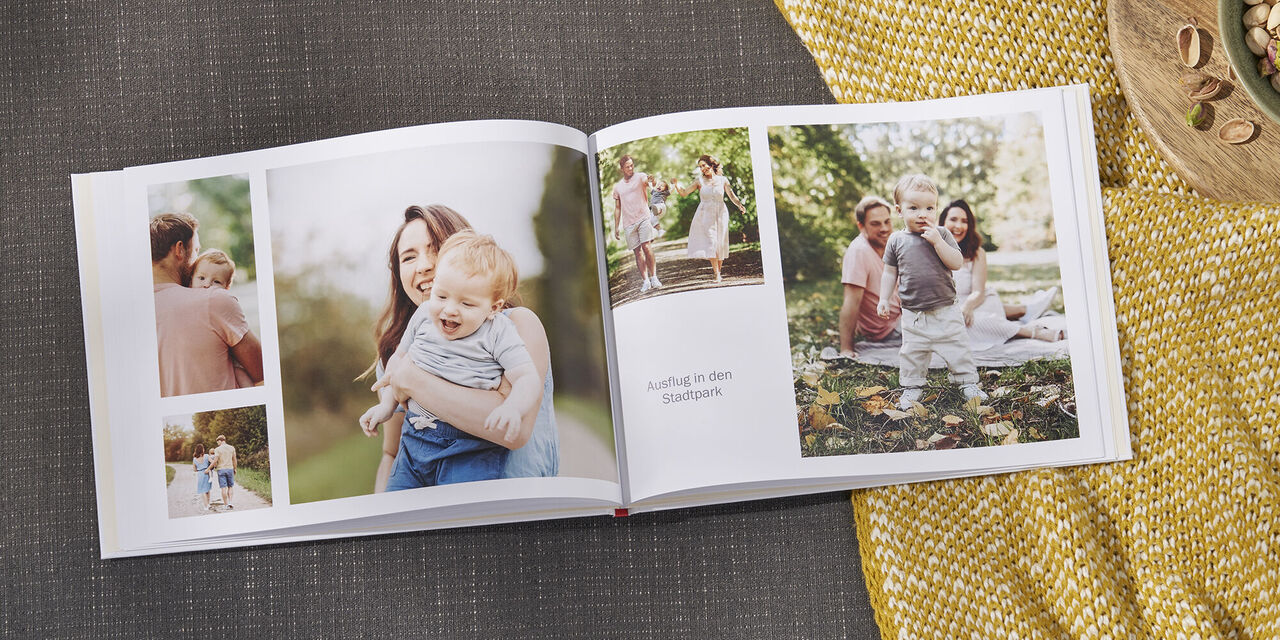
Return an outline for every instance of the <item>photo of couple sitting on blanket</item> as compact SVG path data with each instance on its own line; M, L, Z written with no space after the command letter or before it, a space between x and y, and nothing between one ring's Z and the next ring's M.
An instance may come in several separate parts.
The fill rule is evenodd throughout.
M1047 185L1048 173L1041 127L1033 113L931 122L776 127L769 130L803 455L816 456L973 447L1078 437L1072 374ZM827 234L852 235L850 240L832 242Z
M639 140L601 151L598 158L602 189L602 204L609 241L608 270L611 307L654 296L702 289L763 283L749 143L745 129L723 129L674 134Z
M405 150L274 169L267 171L291 503L512 478L567 477L617 480L609 406L602 323L584 154L565 148L535 143L474 143Z

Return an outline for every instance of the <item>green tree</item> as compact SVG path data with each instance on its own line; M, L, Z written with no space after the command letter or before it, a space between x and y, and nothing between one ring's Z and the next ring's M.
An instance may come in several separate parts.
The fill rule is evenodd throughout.
M855 205L869 190L871 183L870 173L841 128L828 125L805 125L801 126L771 128L769 133L770 149L784 280L792 281L830 277L838 271L838 261L849 241L858 234L852 216Z
M193 445L192 441L193 433L181 425L166 423L163 428L162 435L164 445L165 457L166 462L176 462L186 460L192 457L192 452Z
M218 435L224 435L228 443L235 447L238 461L241 464L269 474L269 466L266 462L268 446L266 418L264 405L251 406L194 413L191 419L195 432L192 440L206 445L206 449L218 446L216 440Z
M557 391L603 400L607 399L608 391L595 244L594 229L587 185L588 179L586 157L570 148L556 147L540 205L533 222L538 245L546 261L544 273L526 289L535 292L530 296L546 330Z
M637 140L600 151L597 157L600 175L601 203L607 237L613 252L625 250L625 240L612 240L612 223L614 212L612 186L622 178L617 160L624 154L634 157L637 170L669 181L675 177L684 187L694 183L698 158L704 154L712 155L719 161L734 193L746 208L746 215L741 214L730 204L730 243L759 241L759 236L748 132L744 127L678 133ZM682 198L675 196L674 188L662 226L672 231L665 239L679 238L686 234L698 205L697 194Z
M1010 123L1006 137L997 154L992 182L996 190L985 228L989 234L999 238L1004 247L1021 250L1048 248L1056 244L1056 235L1053 225L1048 172L1043 127L1038 118L1031 114L1023 114Z

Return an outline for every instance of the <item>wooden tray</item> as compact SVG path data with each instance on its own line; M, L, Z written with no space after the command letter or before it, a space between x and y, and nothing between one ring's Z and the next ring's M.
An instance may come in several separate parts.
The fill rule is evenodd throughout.
M1185 124L1185 113L1190 104L1178 81L1188 69L1179 60L1175 33L1193 15L1198 22L1203 53L1197 71L1226 80L1230 63L1219 39L1215 0L1111 0L1108 4L1108 29L1111 49L1121 88L1148 139L1179 176L1202 195L1218 199L1273 202L1280 203L1280 126L1254 106L1244 88L1230 81L1218 98L1207 103L1206 118L1201 127L1193 129ZM1216 137L1223 122L1237 117L1253 121L1258 130L1252 140L1242 145L1227 145Z

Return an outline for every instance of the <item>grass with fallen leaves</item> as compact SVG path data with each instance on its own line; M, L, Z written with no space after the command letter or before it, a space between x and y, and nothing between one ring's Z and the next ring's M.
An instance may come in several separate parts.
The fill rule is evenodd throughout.
M802 457L962 448L1045 441L1079 437L1070 360L1035 360L1014 367L979 368L983 388L991 396L981 402L965 401L957 386L948 382L946 369L931 369L922 400L909 411L900 411L896 405L902 393L896 367L875 366L844 360L825 362L818 357L822 347L835 344L840 294L838 283L798 283L787 288L793 366Z

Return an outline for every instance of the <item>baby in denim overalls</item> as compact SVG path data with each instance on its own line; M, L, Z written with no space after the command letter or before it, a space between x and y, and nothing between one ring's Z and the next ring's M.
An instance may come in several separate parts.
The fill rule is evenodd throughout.
M516 293L518 274L513 259L489 237L463 231L453 235L440 246L430 298L412 315L395 355L409 357L420 369L456 384L479 389L496 390L504 373L512 385L510 394L485 420L484 428L507 442L516 441L524 414L537 410L543 386L528 352L513 323L501 310ZM439 420L415 401L410 400L398 452L386 490L501 478L509 450L493 442L467 433ZM397 405L389 387L379 390L379 403L365 412L359 421L367 434L392 417Z

